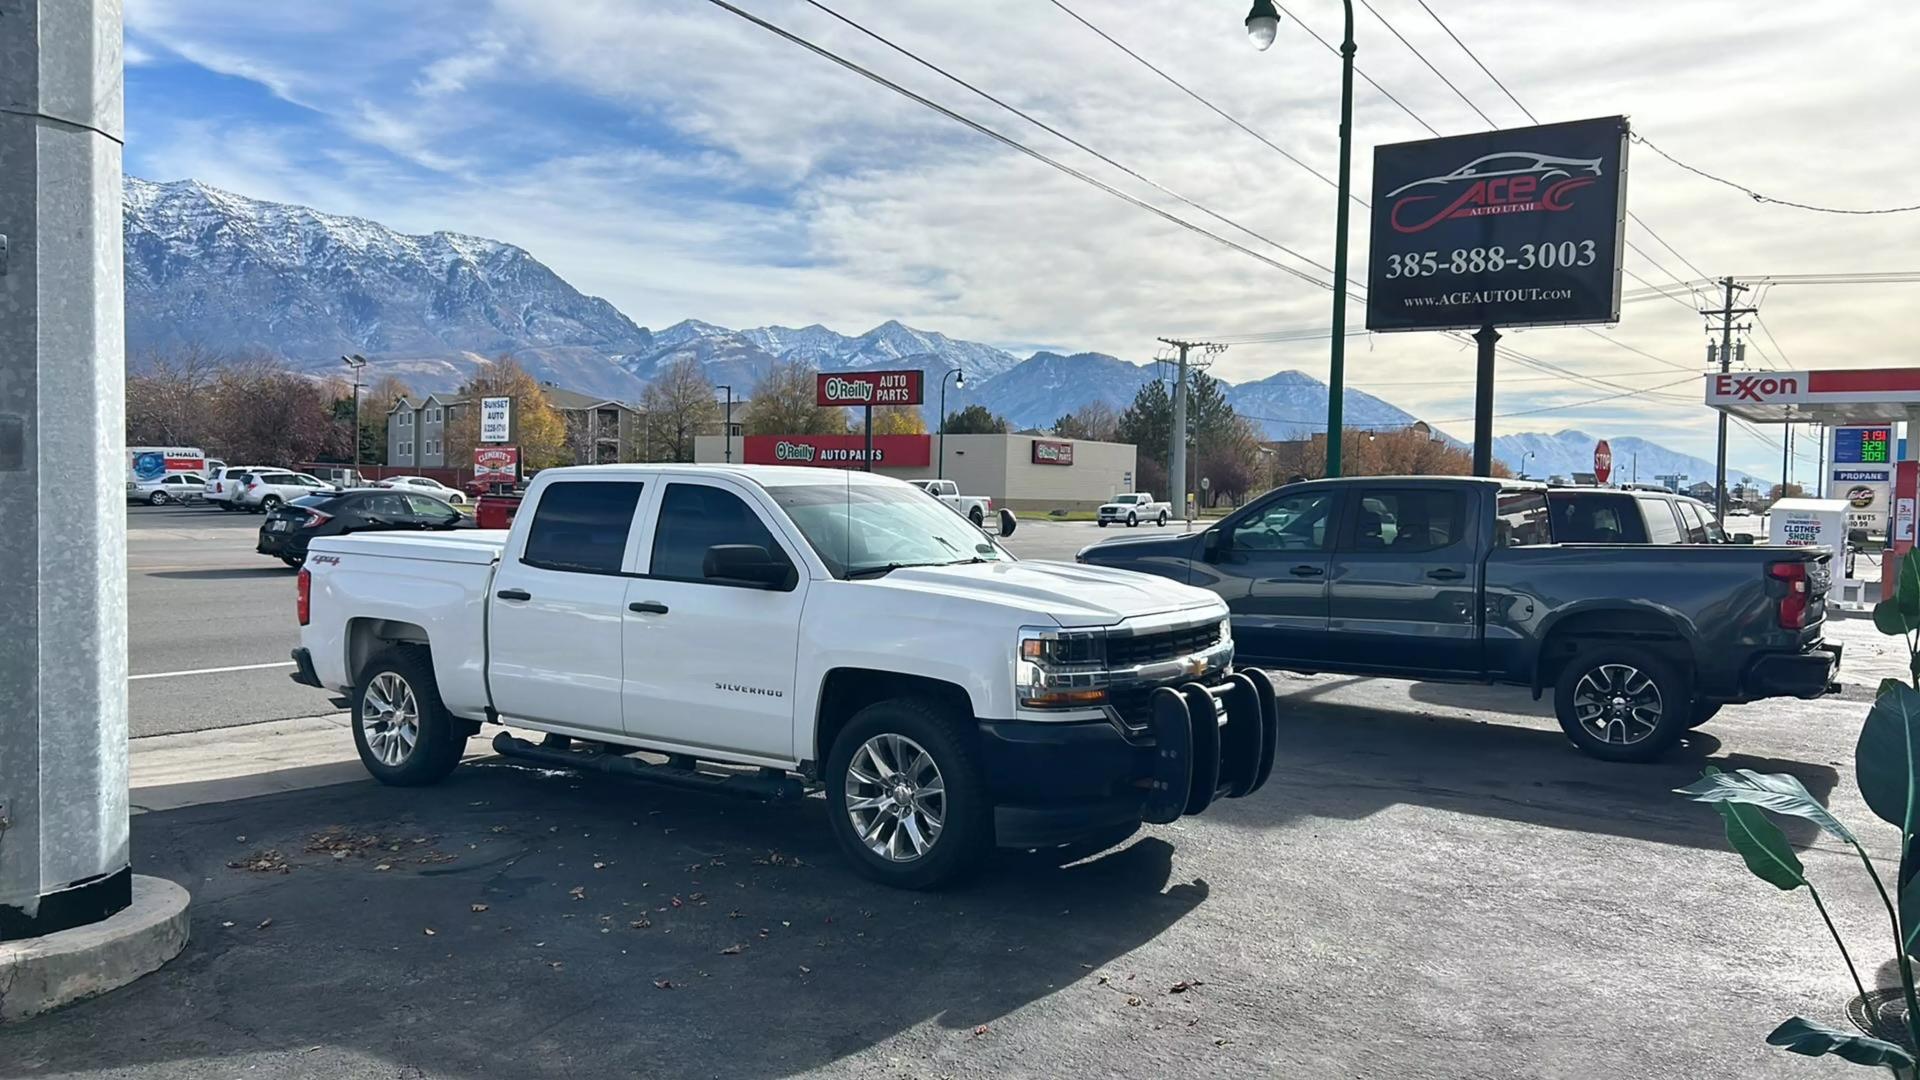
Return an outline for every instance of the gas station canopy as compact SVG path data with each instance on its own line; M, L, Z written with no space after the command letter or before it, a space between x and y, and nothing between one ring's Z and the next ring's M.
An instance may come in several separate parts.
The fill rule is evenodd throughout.
M1873 368L1808 371L1762 371L1711 373L1705 378L1705 404L1755 423L1817 423L1829 425L1901 422L1920 418L1920 368Z

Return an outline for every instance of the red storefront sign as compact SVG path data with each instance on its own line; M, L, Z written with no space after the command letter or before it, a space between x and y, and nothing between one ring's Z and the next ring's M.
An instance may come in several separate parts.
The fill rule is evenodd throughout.
M1041 465L1072 466L1074 445L1070 442L1035 440L1031 445L1031 463Z
M512 483L518 480L518 447L507 447L488 446L474 448L474 479L476 483L492 483L497 482Z
M863 435L755 435L744 438L744 457L747 464L776 464L842 468L863 468L865 464L865 439ZM922 435L877 435L873 437L874 465L878 468L924 467L931 463L931 436Z
M818 373L817 378L817 406L834 406L923 405L923 372L915 370Z

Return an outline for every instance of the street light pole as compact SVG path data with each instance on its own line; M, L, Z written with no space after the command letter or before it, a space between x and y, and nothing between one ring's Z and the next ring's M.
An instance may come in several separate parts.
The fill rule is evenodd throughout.
M945 406L946 385L949 378L954 379L956 389L964 389L964 374L961 368L956 367L943 376L940 387L940 404L938 461L936 478L944 478L944 439L947 414Z
M1326 477L1341 476L1343 420L1345 315L1348 256L1348 240L1351 175L1351 129L1355 46L1354 37L1354 13L1352 0L1344 0L1344 36L1340 51L1342 59L1342 82L1336 224L1333 271L1332 335L1330 353L1326 459ZM1280 18L1272 0L1255 0L1245 22L1249 37L1257 50L1264 51L1272 45Z
M1527 472L1527 462L1536 455L1534 451L1527 451L1523 454L1522 465L1519 478L1523 480L1527 479L1526 470Z
M725 461L730 464L732 460L731 427L732 387L726 383L715 387L726 391L725 419L723 425L723 438L725 449Z
M354 472L357 479L362 462L362 434L360 408L361 374L368 361L358 353L350 356L343 356L342 361L354 372L353 395L353 458Z

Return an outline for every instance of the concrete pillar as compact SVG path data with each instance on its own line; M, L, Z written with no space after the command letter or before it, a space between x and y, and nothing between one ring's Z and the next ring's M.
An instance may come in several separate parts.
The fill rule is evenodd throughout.
M0 377L0 940L34 937L105 919L131 902L128 833L123 289L121 216L123 103L120 0L0 0Z

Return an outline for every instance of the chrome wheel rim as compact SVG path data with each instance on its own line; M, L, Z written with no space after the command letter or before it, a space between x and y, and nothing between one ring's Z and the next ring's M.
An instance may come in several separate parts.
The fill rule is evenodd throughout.
M419 739L419 707L415 693L404 678L392 671L383 671L372 679L363 697L359 723L368 749L384 766L397 767L407 760Z
M892 862L911 862L926 856L938 841L947 811L943 778L931 755L914 740L897 734L882 734L865 741L850 759L846 775L846 810L859 840L873 853Z
M1630 664L1602 664L1585 673L1576 684L1573 699L1576 720L1589 735L1602 742L1617 745L1632 745L1652 735L1664 715L1664 703L1655 680Z

